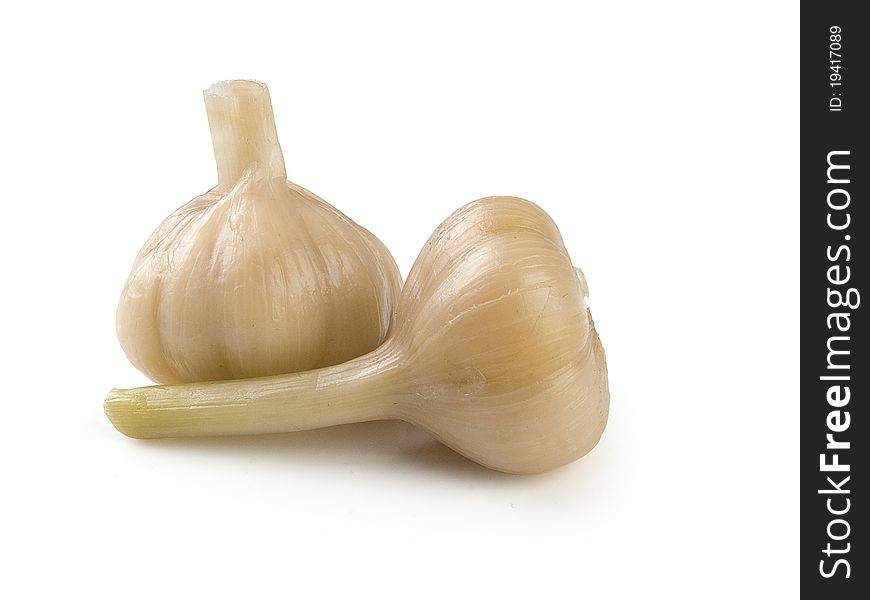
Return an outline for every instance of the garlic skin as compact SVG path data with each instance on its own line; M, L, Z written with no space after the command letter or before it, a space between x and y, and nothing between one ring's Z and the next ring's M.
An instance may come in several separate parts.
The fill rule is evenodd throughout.
M605 354L584 298L588 293L584 276L573 267L556 226L544 211L528 201L510 197L491 197L472 202L452 214L432 235L411 270L399 301L397 322L384 344L368 354L331 367L275 377L110 391L103 408L119 432L138 438L269 433L301 430L352 422L398 418L418 425L461 454L489 468L510 473L539 473L581 458L596 445L606 427L610 399Z
M153 381L167 383L245 378L293 372L334 365L369 352L382 343L390 329L402 279L390 253L374 235L307 190L287 181L266 86L249 80L217 83L205 93L219 176L219 185L176 210L156 229L137 256L119 302L116 321L119 340L130 361Z
M574 268L555 222L538 205L515 197L488 197L462 207L437 228L413 265L401 297L397 327L406 362L402 400L396 409L397 416L433 433L440 441L474 461L497 470L512 473L537 473L577 460L594 448L606 427L610 398L605 353L587 305L588 287L581 271Z

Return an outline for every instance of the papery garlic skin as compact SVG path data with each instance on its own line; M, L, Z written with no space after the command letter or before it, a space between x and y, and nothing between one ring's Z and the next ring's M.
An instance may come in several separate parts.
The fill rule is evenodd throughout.
M543 210L528 201L510 197L490 197L473 202L453 213L432 235L411 270L399 301L396 323L384 344L369 354L332 367L267 378L115 390L105 399L105 412L121 433L138 438L266 433L301 430L359 421L398 418L419 425L456 451L485 466L508 473L539 473L581 458L597 444L607 424L610 400L605 354L584 298L588 294L585 279L573 266L555 224Z
M133 364L154 381L165 383L244 378L300 371L337 364L370 351L383 342L392 323L401 280L395 260L374 235L307 190L287 181L267 91L261 83L232 81L218 84L205 93L219 173L219 186L178 209L161 224L139 252L120 298L117 315L117 331L122 347Z
M293 372L337 364L370 351L384 340L393 318L393 299L398 297L400 281L390 254L376 237L303 188L281 180L253 181L248 176L226 195L211 191L179 209L154 233L137 258L123 292L116 317L119 340L132 363L153 380L166 383L241 378Z
M538 472L566 464L588 453L597 443L607 424L610 398L605 354L584 297L588 294L585 278L573 267L556 224L538 205L515 197L492 197L473 202L456 211L433 233L412 268L400 299L398 333L411 336L399 344L407 350L406 388L397 409L398 416L435 434L442 442L479 463L501 471L516 473Z

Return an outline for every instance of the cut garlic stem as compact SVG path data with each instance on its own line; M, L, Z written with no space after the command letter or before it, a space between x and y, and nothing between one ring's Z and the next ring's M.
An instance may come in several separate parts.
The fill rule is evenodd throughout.
M385 345L369 354L338 365L300 373L251 379L208 382L186 390L179 386L157 386L127 390L113 389L103 404L106 414L120 432L134 438L150 438L260 434L288 432L313 429L343 424L391 418L392 397L387 393L399 356Z
M204 92L204 97L218 171L218 192L228 193L248 170L254 170L257 176L267 179L286 179L286 171L282 152L279 144L269 92L266 86L260 82L248 80L231 80L217 83Z

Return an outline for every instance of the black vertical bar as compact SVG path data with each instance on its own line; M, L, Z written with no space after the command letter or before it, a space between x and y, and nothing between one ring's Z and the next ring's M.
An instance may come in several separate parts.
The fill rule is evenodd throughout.
M864 79L870 74L867 49L870 38L870 20L858 16L865 3L813 1L801 4L801 151L801 285L801 539L800 558L802 594L809 598L870 598L870 535L866 532L870 478L865 465L870 436L868 403L870 399L870 365L866 302L870 303L870 289L865 286L868 279L867 238L870 234L870 156L866 113L870 107Z

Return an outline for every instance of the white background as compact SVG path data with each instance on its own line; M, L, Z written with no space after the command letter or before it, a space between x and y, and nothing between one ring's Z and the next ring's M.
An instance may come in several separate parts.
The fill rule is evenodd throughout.
M798 495L798 5L786 2L437 3L231 2L175 3L20 3L0 15L0 129L3 390L0 594L4 597L170 598L283 597L787 598L797 596ZM584 269L610 368L613 410L603 440L587 458L555 472L533 477L506 476L476 466L402 423L374 423L292 435L212 440L136 442L118 434L101 413L106 390L148 383L127 362L115 338L113 311L137 249L165 215L217 182L201 90L220 79L249 77L269 84L289 177L334 204L384 240L405 274L431 231L458 206L483 195L514 194L538 202L558 223L575 264Z

